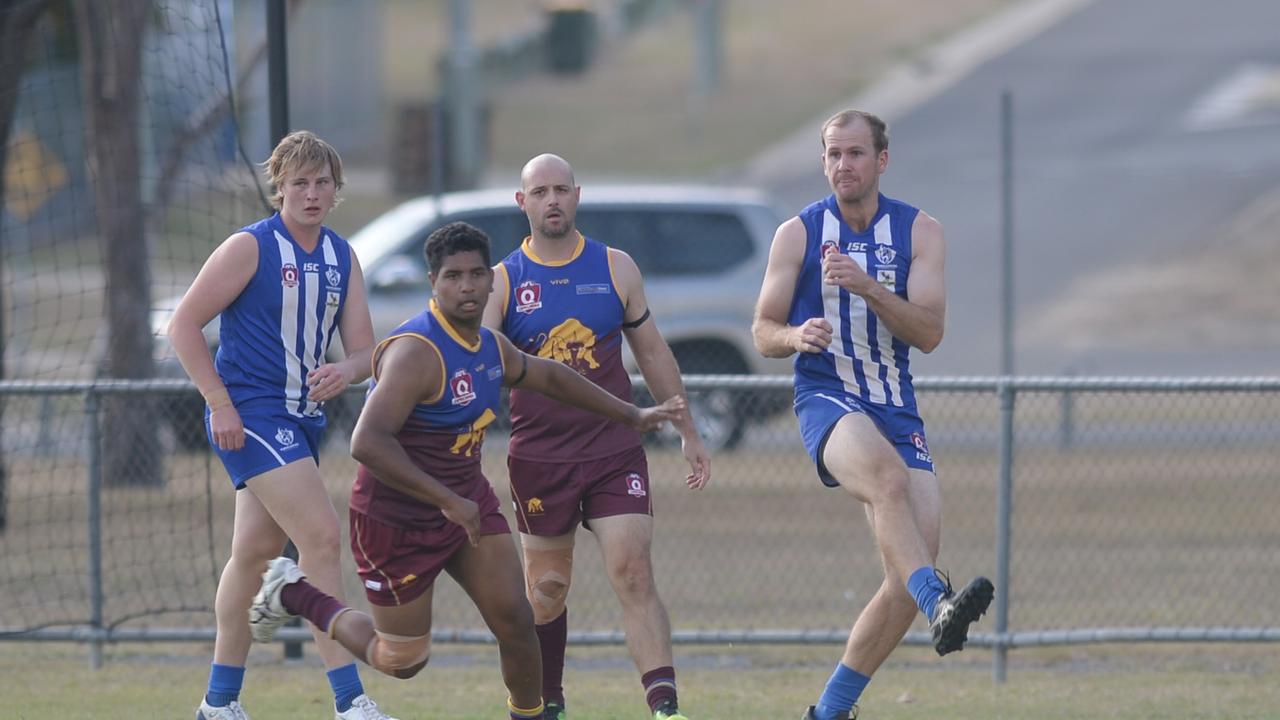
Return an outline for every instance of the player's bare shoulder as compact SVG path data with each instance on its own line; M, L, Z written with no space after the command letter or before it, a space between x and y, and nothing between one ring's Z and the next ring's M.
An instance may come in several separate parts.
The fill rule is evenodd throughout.
M644 288L643 278L638 266L632 257L624 251L610 247L608 251L609 266L615 287L625 306L629 305L632 298L636 297L643 298Z
M638 266L632 257L627 252L610 246L607 250L610 265L615 276L622 274L625 275L639 277L640 273Z
M922 253L942 252L944 248L944 236L942 224L935 218L921 209L913 222L911 235L913 246L913 255L918 256Z
M210 257L211 261L216 258L220 261L232 265L238 265L250 259L256 264L259 249L257 237L252 233L247 231L237 231L229 236L216 247Z
M807 238L807 231L803 221L799 216L792 216L777 227L770 245L769 258L770 265L776 264L780 260L793 260L797 262L803 257L804 249Z
M482 324L496 331L502 331L510 293L510 279L505 263L499 262L490 268L493 272L493 282L490 294L482 315Z
M782 223L777 227L773 241L775 248L779 245L792 245L797 244L802 245L805 241L807 233L803 220L798 216L793 216Z

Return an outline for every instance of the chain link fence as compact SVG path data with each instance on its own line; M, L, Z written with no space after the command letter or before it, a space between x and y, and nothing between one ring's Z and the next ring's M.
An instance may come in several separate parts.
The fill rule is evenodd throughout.
M1132 378L932 378L916 384L943 491L943 542L939 566L961 582L982 573L997 581L997 603L971 635L973 644L996 647L998 677L1008 648L1030 645L1113 641L1280 640L1273 601L1280 591L1275 551L1280 539L1274 511L1280 503L1280 378L1154 379ZM212 603L218 574L229 552L234 494L224 472L191 429L200 402L186 382L1 382L4 526L0 541L0 639L105 641L209 639L213 633ZM736 440L713 456L713 482L700 493L684 488L686 468L677 443L663 435L648 440L657 527L653 550L657 578L678 642L843 642L854 617L882 581L881 562L859 504L843 491L823 488L800 444L789 404L790 378L694 376L687 379L695 409L730 406L750 420ZM590 532L581 532L569 602L573 612L571 642L622 643L620 613ZM344 509L355 467L347 452L347 437L362 395L354 389L334 412L320 467L335 506ZM435 598L437 640L490 642L478 614L452 581L442 579ZM154 431L135 447L120 447L126 429L100 424L105 400L134 402L134 417L153 423ZM148 468L159 462L160 484L104 475L104 455L121 453ZM505 436L498 430L487 437L484 466L500 497L506 499ZM366 606L353 564L346 558L347 597L358 607ZM907 642L925 642L927 628L921 619ZM285 629L284 639L310 638L302 629Z

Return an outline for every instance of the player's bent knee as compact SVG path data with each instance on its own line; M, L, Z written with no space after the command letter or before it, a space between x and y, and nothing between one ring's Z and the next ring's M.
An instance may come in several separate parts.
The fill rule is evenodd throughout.
M562 612L566 602L568 587L566 583L551 579L542 578L533 583L529 592L535 612L535 621L540 624L554 619ZM549 613L550 617L543 617Z
M268 539L264 542L255 538L233 538L231 557L228 561L238 566L251 567L258 573L262 572L269 561L280 555L283 546Z
M572 571L573 547L553 549L525 549L525 565L527 589L536 624L546 624L558 618L564 611Z
M365 657L370 666L386 674L402 679L411 678L426 665L429 660L431 648L431 638L429 634L415 637L395 635L375 630L375 635L366 648Z
M396 670L390 673L394 677L398 679L409 679L414 677L428 664L429 660L425 660L420 663L409 668Z

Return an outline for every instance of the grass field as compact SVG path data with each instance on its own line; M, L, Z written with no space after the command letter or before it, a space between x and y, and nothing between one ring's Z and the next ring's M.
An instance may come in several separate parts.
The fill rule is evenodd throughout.
M1260 397L1099 395L1075 398L1075 444L1063 441L1058 397L1020 398L1014 537L1010 630L1151 626L1276 626L1276 507L1280 507L1275 400ZM738 0L726 4L726 91L708 100L693 99L689 13L677 12L602 57L582 79L533 78L496 95L492 163L507 178L529 155L547 150L565 153L587 176L656 175L699 178L734 166L946 33L1010 4L1011 0L874 0L859 5L862 21L854 25L818 21L829 2ZM819 490L787 416L752 435L740 450L716 456L713 488L692 496L679 488L680 460L669 448L652 452L659 532L654 544L660 584L677 631L759 628L843 629L879 581L879 564L859 507L838 491ZM865 696L863 718L1280 718L1280 666L1275 645L1181 645L1017 649L1011 653L1008 685L991 683L991 652L978 648L944 660L919 647L897 651ZM9 531L0 537L0 627L82 622L88 617L84 479L79 402L6 400ZM171 481L162 490L108 489L103 496L107 619L123 626L208 627L215 578L228 549L231 495L221 470L204 455L177 454L166 457ZM211 648L202 643L110 645L103 670L90 671L83 645L0 641L0 718L188 718L205 680ZM840 651L836 646L678 646L683 705L694 718L794 718L815 698ZM942 394L923 398L947 499L942 565L959 577L994 572L996 459L991 438L999 413L994 399ZM97 260L88 241L29 263L53 267L49 275L13 269L10 306L25 313L16 328L41 373L86 354L101 307L101 277L82 268ZM400 718L501 718L504 710L493 647L439 645L430 671L406 683L364 674L373 695ZM245 700L256 718L328 717L327 690L314 655L286 663L270 648L254 650ZM573 648L567 678L576 718L645 718L635 672L622 647ZM589 535L582 535L572 600L575 631L617 629L617 612ZM230 226L221 207L168 228L167 271L178 288ZM478 618L447 580L437 596L437 627L476 627ZM394 200L355 193L335 217L335 228L352 231ZM53 447L14 447L17 428L44 413L54 417ZM344 507L351 460L330 451L324 466L335 505ZM493 443L485 467L505 499L501 447ZM349 566L349 598L364 602ZM418 67L422 53L401 54Z
M701 177L740 166L764 148L855 95L897 63L913 60L933 43L1009 5L1017 0L865 0L851 5L820 0L735 0L722 3L723 68L720 88L708 98L696 94L695 25L686 1L618 46L608 47L586 74L567 78L545 75L527 78L493 93L492 167L515 170L540 151L563 154L585 176Z
M531 74L487 88L493 123L489 129L491 170L515 170L537 152L562 152L586 175L688 177L735 166L871 83L896 63L917 60L931 44L1021 0L867 0L842 6L823 0L736 0L721 3L722 74L720 88L708 98L698 97L695 16L687 0L665 0L649 22L630 35L618 36L602 31L593 62L579 75ZM416 53L389 53L386 58L387 90L394 102L412 101L438 88L440 77L424 70L424 58L443 57L450 45L448 4L443 2L404 3L387 13L390 23L384 30L387 47L415 47ZM509 0L472 0L472 30L476 47L490 47L542 25L541 3L514 3ZM583 4L608 16L622 4L619 0L595 0Z
M1008 588L1011 631L1122 627L1275 627L1275 508L1280 506L1276 394L1077 393L1073 403L1078 428L1069 443L1061 435L1061 397L1031 393L1018 398L1012 584ZM715 456L713 486L697 494L680 488L681 459L670 447L650 449L658 530L653 553L661 591L677 631L788 629L840 634L880 581L880 565L858 505L840 491L820 489L795 438L794 418L783 415L752 432L738 450ZM1258 646L1183 645L1099 646L1012 650L1008 685L992 686L990 651L975 647L955 658L936 659L925 648L902 647L872 686L862 718L1274 718L1280 691L1275 644ZM120 627L210 627L214 581L229 546L231 492L220 468L203 454L168 455L169 483L158 489L106 488L102 497L105 621ZM75 403L54 404L46 445L38 445L41 405L26 398L7 401L6 420L10 527L0 538L0 628L83 623L88 616L85 475ZM174 717L188 713L204 682L211 648L202 643L109 646L104 670L88 671L86 648L72 645L0 642L0 717ZM922 395L945 496L943 566L958 579L993 572L996 517L995 397L935 391ZM725 646L677 648L685 705L695 718L794 717L814 699L839 652L838 646ZM406 683L370 677L376 696L403 718L500 718L502 697L492 648L441 643L431 673ZM569 679L573 700L593 718L643 718L635 674L621 646L572 649ZM324 678L280 662L278 648L255 650L246 698L257 718L296 718L299 706L324 715ZM619 628L616 605L589 534L580 535L571 599L574 631L611 631ZM437 629L478 628L477 615L450 581L438 586L435 617ZM324 456L323 468L335 505L344 506L353 466L336 442ZM505 498L502 438L495 434L486 447L486 471ZM348 596L358 607L365 601L348 565ZM989 616L974 631L992 632Z
M1069 444L1056 435L1060 397L1026 394L1019 400L1009 621L1011 631L1109 627L1274 627L1274 608L1257 600L1275 594L1273 550L1278 537L1272 514L1280 502L1275 462L1277 395L1080 394L1073 402L1078 428ZM783 629L827 631L844 628L880 582L880 563L858 504L840 491L821 489L795 436L794 418L786 414L752 432L740 449L715 456L713 486L697 494L681 488L682 460L670 447L651 449L658 533L653 549L659 582L677 630ZM102 494L103 560L107 624L206 627L215 579L228 551L232 494L221 469L203 453L167 455L168 485L154 489L107 487ZM88 616L85 472L79 444L21 445L40 441L40 402L10 399L6 413L10 529L0 537L0 628L84 621ZM922 396L946 503L941 566L958 579L995 572L997 458L994 445L995 397L935 392ZM601 573L599 555L588 532L580 537L572 599L575 631L609 631L618 627L616 602ZM478 616L452 584L444 581L437 595L437 628L478 628ZM321 463L335 506L344 508L354 466L335 441ZM69 402L50 421L49 438L78 438L81 410ZM501 498L507 498L501 436L487 442L485 467ZM349 597L364 602L353 571L347 567Z
M1280 662L1272 646L1204 646L1173 645L1132 648L1047 649L1020 651L1014 655L1006 685L992 683L989 651L972 650L939 659L920 647L898 649L863 696L861 720L1096 720L1101 719L1272 720L1280 703ZM208 672L209 648L180 645L117 646L109 649L103 670L89 670L83 647L0 642L0 719L123 720L191 717ZM676 647L683 710L696 720L799 718L805 706L814 702L840 651L833 646L729 647ZM401 720L494 720L505 716L494 648L437 647L430 667L416 678L402 682L364 671L366 690ZM584 720L642 720L647 717L637 678L622 648L570 648L565 683L574 717ZM278 651L258 650L253 655L242 699L256 720L326 718L331 697L314 653L299 661L282 661Z

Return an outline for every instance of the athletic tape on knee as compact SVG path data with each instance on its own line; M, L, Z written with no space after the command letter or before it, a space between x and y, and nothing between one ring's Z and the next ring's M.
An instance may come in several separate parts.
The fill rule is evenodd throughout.
M365 651L366 660L370 666L384 673L391 674L397 670L412 668L426 661L430 657L431 643L430 634L416 637L395 635L375 630L375 636L369 643Z
M536 622L543 623L553 620L563 612L572 572L573 547L550 549L535 549L525 548L525 566L527 587Z
M333 615L328 624L326 631L327 637L331 639L335 639L338 620L345 613L353 611L353 608L347 607L342 607L338 612Z

